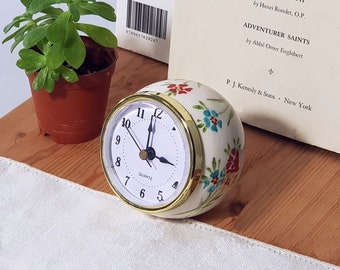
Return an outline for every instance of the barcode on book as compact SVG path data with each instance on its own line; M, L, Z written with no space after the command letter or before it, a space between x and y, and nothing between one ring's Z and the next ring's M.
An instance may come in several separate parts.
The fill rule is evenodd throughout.
M166 39L167 29L168 11L141 3L136 1L128 0L127 3L127 14L126 27L149 35L163 39Z

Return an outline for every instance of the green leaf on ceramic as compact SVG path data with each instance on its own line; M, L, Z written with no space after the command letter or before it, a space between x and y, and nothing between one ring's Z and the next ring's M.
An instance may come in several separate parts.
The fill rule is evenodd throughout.
M200 123L196 126L199 128L203 128L205 125L202 123Z
M217 165L215 157L213 157L212 165L214 171L215 170L217 169Z
M193 107L194 109L203 110L206 108L200 105L194 105Z

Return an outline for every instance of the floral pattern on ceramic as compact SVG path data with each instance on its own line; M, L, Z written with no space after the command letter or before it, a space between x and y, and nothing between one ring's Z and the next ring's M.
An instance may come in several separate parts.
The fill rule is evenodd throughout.
M215 157L213 158L211 167L206 167L205 172L208 172L208 175L202 175L199 182L207 192L208 196L206 196L204 200L202 196L200 202L197 207L177 214L181 216L186 215L193 216L198 214L202 212L205 212L205 208L215 204L215 202L221 198L224 194L226 189L230 184L234 184L237 179L234 177L239 175L240 168L239 164L240 160L240 144L233 140L235 144L232 148L228 144L228 149L224 149L224 151L227 155L228 159L226 164L221 164L221 160L216 161Z
M197 121L198 123L197 127L201 129L204 133L205 132L209 129L214 132L218 132L219 131L217 130L222 128L222 121L219 117L219 113L217 112L213 109L209 109L205 104L203 101L199 100L199 104L192 107L195 109L202 110L203 112L202 119L198 119Z
M194 216L206 212L220 203L226 196L231 186L238 182L244 163L244 149L245 143L243 127L241 121L231 105L226 99L213 89L201 83L187 80L165 80L148 86L142 90L162 93L174 99L184 106L191 115L196 124L200 134L204 151L204 163L202 167L201 174L195 189L187 200L178 207L166 212L155 214L159 216L170 218L184 218Z
M188 87L190 86L186 83L179 83L181 84L172 83L167 86L168 89L167 92L166 92L168 96L176 96L178 94L186 94L192 90L194 88Z

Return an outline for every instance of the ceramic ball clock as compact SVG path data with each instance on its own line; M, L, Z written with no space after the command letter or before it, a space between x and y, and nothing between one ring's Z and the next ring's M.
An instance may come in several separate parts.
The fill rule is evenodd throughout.
M154 215L166 218L185 218L197 215L209 210L221 202L231 186L238 181L244 162L244 134L241 121L229 102L214 90L198 82L181 80L165 80L147 86L134 94L128 96L119 102L113 109L105 121L101 137L101 159L106 178L115 193L125 202L135 209Z

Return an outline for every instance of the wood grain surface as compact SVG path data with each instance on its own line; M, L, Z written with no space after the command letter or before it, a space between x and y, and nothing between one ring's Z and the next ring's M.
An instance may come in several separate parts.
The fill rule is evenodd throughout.
M212 210L195 218L201 221L230 231L334 264L340 265L340 155L315 147L294 141L244 124L246 139L246 162L240 182L231 190L224 202ZM99 137L86 143L75 145L60 145L39 134L32 100L30 99L0 119L0 155L29 164L37 168L94 189L112 194L101 167L99 145ZM122 98L153 82L167 78L167 65L151 59L119 48L119 58L116 71L113 77L107 112Z

